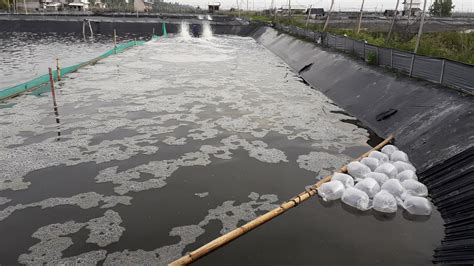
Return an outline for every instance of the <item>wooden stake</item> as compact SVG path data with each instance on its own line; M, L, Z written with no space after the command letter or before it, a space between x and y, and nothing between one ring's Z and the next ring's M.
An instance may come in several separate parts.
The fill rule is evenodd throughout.
M53 101L53 104L56 109L57 107L55 92L54 85L54 80L52 72L52 70L53 69L49 68L48 67L49 71L50 84Z
M61 81L61 71L59 63L59 60L60 59L56 58L56 65L57 71L58 81Z
M274 218L305 201L317 193L317 189L323 184L331 180L332 175L330 175L325 177L305 191L274 209L236 229L235 229L230 232L219 237L184 256L179 259L172 262L168 265L174 266L181 265L186 265L215 250L237 238L244 234ZM375 147L358 158L356 159L358 160L368 156L371 151L379 150L393 139L393 135L391 135ZM347 166L344 166L338 170L341 172L347 172Z

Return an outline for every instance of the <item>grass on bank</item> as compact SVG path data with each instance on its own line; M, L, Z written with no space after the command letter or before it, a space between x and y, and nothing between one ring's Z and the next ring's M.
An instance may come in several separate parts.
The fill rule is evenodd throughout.
M449 32L423 33L417 54L444 58L466 63L470 64L474 64L474 32L461 32L451 31ZM356 35L353 29L345 29L331 28L330 23L327 32L335 34L342 35L346 34L348 37L359 40L363 40L370 44L390 48L394 48L410 52L414 51L416 39L416 34L410 34L394 32L389 43L385 42L387 32L378 32L362 31ZM322 31L322 25L318 24L309 23L307 27L305 25L305 17L300 15L292 19L277 17L276 22L285 25L291 25L309 29L315 31ZM254 21L269 22L275 22L274 17L251 13L246 13L242 15Z

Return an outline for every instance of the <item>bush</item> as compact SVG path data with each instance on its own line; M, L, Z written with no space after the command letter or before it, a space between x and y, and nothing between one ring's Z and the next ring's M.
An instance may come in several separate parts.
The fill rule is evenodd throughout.
M378 60L377 55L377 54L373 52L369 52L367 55L367 61L369 65L377 65Z

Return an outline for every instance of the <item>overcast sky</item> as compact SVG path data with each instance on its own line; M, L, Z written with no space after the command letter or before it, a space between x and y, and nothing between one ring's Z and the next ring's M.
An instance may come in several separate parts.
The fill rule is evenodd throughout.
M368 10L394 9L396 4L396 0L365 0L364 10ZM337 10L356 10L360 8L361 0L335 0L334 9ZM329 10L331 0L291 0L291 5L312 5L318 7L322 7ZM474 12L474 0L452 0L455 7L455 11L467 11ZM164 0L168 2L178 2L195 6L199 5L204 8L208 3L212 3L214 0ZM255 5L255 9L261 9L268 8L270 5L272 0L248 0L250 9ZM220 2L222 7L226 9L237 6L237 0L215 0L215 2ZM287 5L288 0L274 0L278 8L282 5ZM247 0L239 0L243 9L247 8ZM427 0L427 7L435 0ZM402 5L401 3L405 0L400 0L400 9ZM418 0L422 2L424 0Z

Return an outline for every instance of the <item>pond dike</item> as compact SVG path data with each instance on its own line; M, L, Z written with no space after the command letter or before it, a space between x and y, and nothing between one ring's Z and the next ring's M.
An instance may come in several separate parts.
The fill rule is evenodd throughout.
M185 21L191 24L201 24L205 21L209 22L214 34L227 34L243 36L247 36L259 26L243 20L238 20L229 16L212 16L213 20L198 19L198 15L188 16L180 15L145 16L141 14L139 17L129 16L69 16L57 16L49 15L45 16L37 15L0 15L0 32L46 32L69 33L75 33L82 34L84 20L89 20L94 34L112 34L116 30L117 34L124 33L151 34L154 29L155 34L160 36L163 34L162 23L165 23L166 27L167 33L178 33L180 28L181 21ZM89 26L87 23L86 28L86 34L89 35Z
M445 238L435 251L433 262L446 264L461 263L474 264L474 96L469 94L428 82L406 77L379 67L370 66L363 60L316 45L279 32L269 27L261 27L251 35L260 43L280 57L312 87L319 90L381 137L386 137L391 134L395 134L395 144L407 153L418 170L420 180L428 186L433 201L445 220Z

